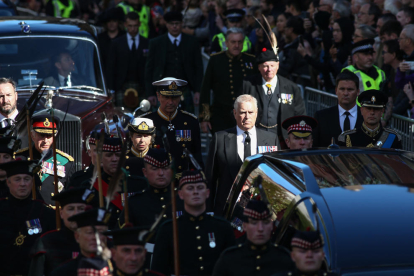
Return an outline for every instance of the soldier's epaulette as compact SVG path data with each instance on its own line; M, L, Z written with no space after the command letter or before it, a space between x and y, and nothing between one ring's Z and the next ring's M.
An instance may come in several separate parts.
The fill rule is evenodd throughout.
M398 141L401 141L401 137L399 133L397 133L394 129L388 128L383 128L385 129L383 130L396 135L398 139Z
M68 159L68 160L73 162L74 160L74 158L70 155L60 150L56 149L56 152L63 156L64 157Z
M5 198L0 198L0 201L4 200L8 200L8 197L3 197Z
M198 119L197 116L196 116L193 114L183 110L180 111L184 114L186 114L194 118L194 119Z
M345 131L341 133L338 137L338 141L343 142L345 142L345 138L347 134L348 135L350 134L357 133L355 132L357 131L355 127L354 129Z
M60 230L55 229L53 230L49 230L51 231L46 232L39 237L41 238L51 233L57 232Z
M152 112L151 111L146 113L145 113L137 117L140 118L147 115L151 114Z
M241 242L240 244L230 247L229 247L223 251L222 255L225 255L226 253L234 251L242 248L243 246L243 245Z
M255 55L249 53L243 52L241 53L251 57L255 57Z
M27 147L25 148L23 148L15 152L15 154L18 154L28 150L30 148Z
M225 51L221 51L219 52L215 52L217 53L210 54L210 57L225 53Z
M280 250L281 250L290 255L290 252L287 248L283 246L279 246L278 244L274 243L273 244L274 247L279 249Z
M146 189L142 189L144 190L134 192L134 194L128 197L130 197L130 198L140 195L144 194L147 190Z
M228 220L225 219L221 217L208 214L207 215L212 217L213 219L224 222L228 223Z

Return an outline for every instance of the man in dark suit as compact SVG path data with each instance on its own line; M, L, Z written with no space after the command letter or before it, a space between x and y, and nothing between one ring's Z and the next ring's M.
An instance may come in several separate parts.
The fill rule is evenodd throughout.
M275 134L255 127L258 108L256 99L249 95L241 95L235 100L233 112L236 120L237 126L226 130L220 131L215 133L211 142L206 167L206 174L210 188L211 193L210 197L213 209L216 215L221 215L229 192L232 185L243 162L246 157L267 151L274 150L279 146L279 142Z
M139 105L138 99L145 96L145 69L143 65L146 61L146 57L148 53L148 40L142 36L138 34L139 27L140 23L138 14L134 12L127 13L125 25L127 30L126 34L116 39L112 42L109 59L108 74L108 87L116 91L116 103L120 106L125 104L129 107L133 108Z
M167 24L168 33L151 40L149 44L149 53L146 65L146 90L148 99L154 107L157 103L156 98L155 89L152 85L153 82L166 77L172 77L188 81L188 90L194 92L194 104L198 105L199 101L201 85L203 77L203 68L200 47L198 41L195 37L187 35L182 33L182 13L173 11L165 14L164 18Z
M52 61L54 69L52 71L52 75L45 78L43 83L46 85L58 87L72 86L81 85L87 85L86 81L79 75L74 73L75 69L75 63L70 52L66 50L62 50L56 55L52 57Z
M243 94L249 94L255 97L258 102L258 112L259 116L256 122L256 126L261 129L277 134L279 138L282 148L287 148L284 142L284 138L288 138L287 132L281 128L281 122L290 117L301 115L306 115L305 106L299 89L297 85L284 77L277 75L279 64L278 56L271 50L261 52L256 59L260 73L250 77L243 81Z
M338 105L333 106L333 107L317 111L314 116L318 123L318 127L313 131L314 147L328 147L332 142L333 137L337 143L338 136L344 131L358 128L362 125L363 119L360 112L360 108L356 105L356 100L359 93L359 80L356 75L346 71L337 75L335 92L338 97Z

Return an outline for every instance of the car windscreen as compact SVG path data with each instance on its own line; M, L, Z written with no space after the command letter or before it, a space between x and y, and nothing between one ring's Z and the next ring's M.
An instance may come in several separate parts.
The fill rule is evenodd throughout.
M320 188L339 187L372 184L410 184L414 183L414 153L394 154L371 154L352 153L348 154L340 154L336 156L328 154L295 156L283 157L287 159L308 165L312 171L317 182ZM290 168L292 172L297 172L297 168L286 164Z
M44 85L55 87L67 87L71 89L79 89L101 93L104 93L103 80L100 67L96 45L92 41L80 38L60 37L53 37L47 36L41 37L37 37L24 36L26 37L0 38L0 73L2 77L11 77L17 84L17 88L27 88L34 87L42 81L44 81Z

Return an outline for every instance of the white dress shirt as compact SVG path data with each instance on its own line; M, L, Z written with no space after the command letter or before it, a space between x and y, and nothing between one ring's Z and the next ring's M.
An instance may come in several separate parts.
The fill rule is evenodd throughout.
M127 40L129 49L132 50L133 41L134 39L135 43L136 49L138 49L139 43L139 37L138 33L134 38L128 33L127 34Z
M182 38L182 34L181 33L176 37L172 36L169 32L168 35L168 36L170 40L173 45L175 44L174 41L177 40L177 46L179 46Z
M355 128L357 117L357 106L355 103L355 106L349 110L347 110L346 110L339 105L338 106L340 122L340 126L342 131L344 131L344 120L346 119L346 115L344 113L347 111L351 114L349 116L350 124L350 128L351 130Z
M3 128L8 126L7 120L5 119L7 119L4 115L0 113L0 127ZM14 112L13 112L9 118L10 120L11 118L13 122L14 122L17 115L18 115L18 112L17 107Z
M246 136L246 135L243 130L242 130L237 126L236 125L237 133L237 151L239 156L242 161L244 161L244 144ZM252 129L248 131L249 135L251 139L250 145L251 149L251 155L253 155L257 154L257 136L256 129L254 126Z
M266 96L267 96L267 92L268 88L267 88L266 84L270 84L271 86L271 90L272 94L274 93L277 83L277 76L276 76L270 81L272 82L265 82L267 81L262 78L262 84L263 90Z

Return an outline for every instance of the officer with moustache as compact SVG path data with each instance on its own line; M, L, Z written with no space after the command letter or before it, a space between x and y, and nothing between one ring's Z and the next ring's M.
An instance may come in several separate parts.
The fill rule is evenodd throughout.
M289 118L282 122L282 127L286 130L288 134L288 138L284 139L289 149L302 149L311 148L313 143L312 134L312 130L317 127L318 123L314 118L307 116L301 115L303 116L296 116Z
M9 196L0 200L0 242L1 246L0 255L0 261L1 273L5 275L27 275L29 272L30 261L29 254L30 250L37 239L43 234L56 228L55 216L55 212L46 205L43 201L37 200L33 200L30 196L32 190L33 180L33 176L39 169L36 165L36 161L24 161L20 160L6 163L0 165L0 169L6 172L7 176L7 185L10 192Z
M147 118L152 120L158 132L155 138L155 146L163 147L162 139L163 135L162 130L165 130L170 146L171 154L175 161L176 176L179 178L182 171L188 168L188 161L184 154L183 148L187 148L192 153L199 164L203 166L201 150L200 127L196 116L178 108L182 94L182 89L187 85L187 81L173 78L165 78L152 84L157 88L157 96L160 106L156 112L149 112L142 115L141 118Z
M90 190L83 188L72 188L55 195L52 199L59 202L61 207L60 212L60 216L63 223L61 229L53 230L43 234L36 242L31 251L31 256L32 258L29 275L43 275L48 276L56 268L61 264L76 257L79 253L79 246L74 237L74 232L76 229L76 224L68 220L69 217L85 211L86 204L90 202L95 195Z
M338 145L349 147L364 147L387 148L402 149L401 138L397 132L391 129L382 127L381 118L384 113L387 100L387 98L385 94L377 90L368 90L361 93L358 97L358 101L361 105L361 113L364 120L361 127L342 132L338 138Z
M42 112L32 116L32 124L31 137L33 141L33 160L40 160L43 158L41 171L38 173L42 183L40 189L40 193L45 203L53 206L55 205L54 200L52 200L55 191L54 184L54 173L53 164L54 164L52 147L53 141L53 136L57 134L57 130L60 120L56 116L54 119L54 127L53 124L53 119L51 115L47 113ZM68 154L56 148L58 183L58 191L61 192L65 187L69 179L74 172L75 168L74 158ZM16 152L16 158L20 158L24 160L29 160L30 158L29 148L24 148Z
M209 190L207 186L207 181L202 171L196 170L191 171L184 171L179 184L178 196L184 201L184 212L178 219L178 239L180 243L179 251L180 261L180 273L183 275L211 275L215 264L221 252L227 248L235 244L235 237L231 226L226 220L206 213L206 201L209 196ZM173 234L173 229L172 220L167 220L159 229L155 244L153 261L151 269L166 275L174 274Z

